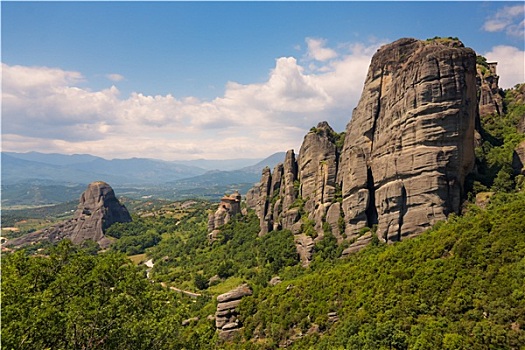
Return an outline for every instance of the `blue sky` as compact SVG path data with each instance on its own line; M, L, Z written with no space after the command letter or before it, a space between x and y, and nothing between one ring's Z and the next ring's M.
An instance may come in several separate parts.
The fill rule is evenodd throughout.
M477 52L499 62L498 70L503 88L524 81L523 2L8 2L2 1L2 68L3 74L2 149L10 151L32 151L71 153L89 153L108 158L146 157L167 159L263 157L275 152L299 147L306 131L320 120L328 120L337 131L343 131L358 100L370 58L380 45L405 37L424 39L436 36L455 36Z

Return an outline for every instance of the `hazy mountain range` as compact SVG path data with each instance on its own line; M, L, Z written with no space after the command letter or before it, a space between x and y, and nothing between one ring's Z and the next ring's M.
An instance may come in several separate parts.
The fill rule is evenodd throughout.
M264 159L247 159L167 161L143 158L115 159L109 160L87 154L79 154L69 155L61 154L2 152L1 166L2 186L2 206L24 204L46 204L75 199L88 183L99 180L106 181L122 193L133 196L150 196L168 198L203 196L210 198L221 195L224 191L234 187L242 191L248 188L259 179L262 169L266 166L273 167L284 160L284 152L276 153Z

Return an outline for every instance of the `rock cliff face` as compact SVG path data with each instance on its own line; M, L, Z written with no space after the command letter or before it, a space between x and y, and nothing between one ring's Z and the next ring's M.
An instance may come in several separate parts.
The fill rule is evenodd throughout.
M491 62L484 65L477 65L477 79L479 112L480 116L491 115L501 115L503 111L503 104L502 91L499 85L499 77L497 74L497 63Z
M308 249L329 229L340 242L346 239L352 243L346 253L365 247L375 233L381 241L390 242L416 235L453 212L459 212L465 178L474 166L474 130L477 114L476 53L456 40L441 40L420 41L413 39L402 39L379 49L372 59L361 98L346 129L346 136L337 134L324 121L305 136L297 161L292 156L294 151L289 151L283 167L276 167L280 181L279 196L268 168L263 173L263 181L249 193L247 204L256 211L264 227L260 234L265 234L272 228L289 228L296 236L296 242L304 264L308 264ZM366 233L367 227L375 231Z
M518 131L518 132L525 133L525 115L524 115L519 122L517 127Z
M314 227L319 239L323 236L323 219L326 215L328 209L334 200L336 195L338 162L339 154L336 143L340 136L325 122L321 122L306 135L300 150L298 160L298 174L300 185L299 196L304 199L304 210L308 215L308 219L314 222Z
M397 241L404 237L418 234L436 222L445 219L449 213L459 212L464 180L474 166L474 128L477 111L476 82L476 53L456 41L444 42L423 42L412 39L402 39L380 49L373 57L360 101L347 128L347 134L341 158L341 168L339 180L342 184L343 202L347 237L356 239L361 227L377 225L377 236L384 241Z
M47 240L55 242L65 238L69 239L75 244L80 244L88 239L98 243L103 248L107 247L110 242L104 234L105 230L115 223L118 222L124 223L132 220L130 215L125 206L121 205L116 197L114 192L110 185L101 181L97 181L90 184L80 198L79 204L73 218L56 225L9 242L9 245L16 246L20 246L40 241Z

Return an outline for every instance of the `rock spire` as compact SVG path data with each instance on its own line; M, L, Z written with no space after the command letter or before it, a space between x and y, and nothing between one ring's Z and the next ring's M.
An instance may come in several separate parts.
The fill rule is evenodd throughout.
M26 236L8 242L9 245L16 246L20 246L40 241L48 240L54 242L64 239L69 239L75 244L80 244L87 240L91 240L97 243L103 248L107 247L111 242L104 234L106 229L113 224L118 222L123 223L132 221L131 217L126 207L119 202L115 195L114 191L109 184L102 181L90 183L80 198L78 206L72 219L63 222L46 229L32 233Z

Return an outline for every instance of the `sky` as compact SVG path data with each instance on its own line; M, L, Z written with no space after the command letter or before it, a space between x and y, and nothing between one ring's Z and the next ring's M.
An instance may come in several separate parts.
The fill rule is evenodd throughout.
M109 159L138 157L168 160L259 158L290 149L298 151L304 136L312 126L325 119L338 132L344 131L360 96L371 57L381 45L406 37L425 39L435 37L458 37L463 43L491 61L497 61L501 88L508 88L525 81L524 65L525 23L524 2L162 2L25 2L1 1L2 121L2 151L77 154L91 154Z

